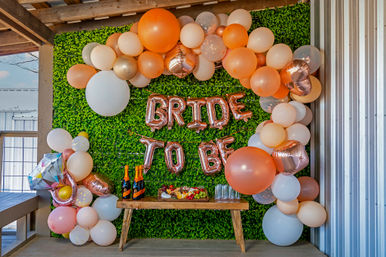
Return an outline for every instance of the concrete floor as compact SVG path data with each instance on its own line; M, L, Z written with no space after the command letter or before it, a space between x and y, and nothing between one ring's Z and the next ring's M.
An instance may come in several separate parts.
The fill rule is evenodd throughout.
M134 239L129 241L123 252L119 251L117 244L106 247L100 247L91 242L83 246L79 247L72 245L68 240L42 237L36 237L29 242L10 256L19 257L41 257L45 256L66 257L74 256L91 257L96 257L100 256L107 257L123 256L130 257L154 257L158 256L167 257L177 256L186 257L233 257L240 256L245 257L249 256L264 257L320 257L325 256L312 245L308 242L301 242L289 247L278 247L266 241L246 241L246 254L240 253L240 249L233 240L183 240L149 239Z

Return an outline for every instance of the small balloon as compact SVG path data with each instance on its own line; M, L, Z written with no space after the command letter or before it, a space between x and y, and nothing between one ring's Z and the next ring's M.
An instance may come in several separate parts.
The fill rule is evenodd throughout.
M273 46L274 40L274 36L273 32L269 29L265 27L260 27L250 32L247 47L257 53L263 53L267 51Z
M290 215L296 214L299 206L299 203L297 199L295 199L291 201L282 201L278 199L276 203L278 208L283 214Z
M203 30L199 24L195 23L189 23L182 27L180 35L180 40L183 45L189 48L195 48L200 46L204 40L205 34Z
M184 126L185 124L182 114L185 110L186 108L186 104L185 100L181 97L175 96L171 96L169 97L168 116L168 129L170 129L173 127L174 121L180 126Z
M326 221L327 217L327 213L324 207L318 203L313 201L304 201L299 204L299 209L297 214L297 218L305 225L313 228L322 226Z
M69 238L72 244L79 246L84 245L88 240L90 235L89 230L78 225L76 225L74 229L69 233Z
M60 234L68 233L72 231L76 224L76 211L74 208L66 206L60 206L51 211L51 212L48 217L47 221L49 229L55 233Z
M183 149L181 145L177 142L167 142L166 146L165 147L165 162L167 167L170 172L174 174L178 174L183 170L185 163L185 157ZM173 151L175 151L176 155L176 163L174 163L173 158Z
M216 174L221 171L222 167L218 149L216 145L213 141L208 141L210 142L201 142L198 148L199 155L202 169L205 175L212 175Z
M281 99L287 97L289 92L288 86L287 88L285 85L281 84L278 90L279 91L277 91L271 96L277 99Z
M315 77L311 75L310 76L311 85L311 90L309 94L307 95L301 96L291 93L290 95L293 100L304 103L310 103L315 101L321 95L322 87L320 81Z
M186 102L188 106L191 106L192 110L192 118L193 118L192 122L188 123L187 126L190 129L194 130L198 133L207 127L207 124L202 121L201 112L201 107L205 105L206 104L206 100L203 98L188 98Z
M267 66L263 66L263 67L258 68L252 75L250 80L251 88L255 94L259 95L261 97L265 97L272 96L280 87L280 76L277 70L271 67Z
M272 192L277 199L279 200L288 202L293 200L297 198L300 192L300 184L296 177L292 175L288 175L280 173L280 174L276 175L275 178L272 183Z
M158 94L153 94L148 97L146 112L146 116L145 121L146 125L150 127L152 131L158 130L167 125L168 121L168 101L166 97L162 95ZM161 105L157 107L156 108L157 104ZM158 118L155 117L158 116Z
M188 48L181 44L177 44L173 49L166 54L165 59L165 65L167 70L172 74L178 77L179 78L183 78L185 77L193 71L196 65L196 55Z
M157 140L150 138L146 137L142 137L139 141L146 146L146 150L144 156L144 173L146 174L151 168L153 160L154 153L155 149L164 147L164 143L165 144L163 141Z
M290 101L289 104L290 104L295 108L296 112L296 118L295 122L299 122L299 121L303 120L306 115L307 109L306 111L306 106L302 103L295 101Z
M63 160L66 161L67 161L70 156L75 152L72 148L68 148L64 150L62 154L63 156Z
M112 184L107 177L100 174L94 173L89 174L84 180L83 178L82 184L94 194L100 196L104 196L108 195L112 193L113 188Z
M267 66L269 66L279 70L286 66L292 59L293 58L293 54L291 49L288 45L280 43L273 46L269 49L266 56L266 60Z
M138 34L138 22L136 22L131 25L133 26L131 26L129 31L134 33Z
M274 123L278 124L284 127L288 127L295 123L296 119L296 110L294 106L288 103L280 103L273 108L271 118L272 119Z
M222 37L225 30L226 26L221 26L217 27L215 34L216 32L216 36L217 35L220 37Z
M217 16L219 22L219 26L223 26L226 27L227 25L228 15L224 13L220 13L215 15Z
M93 199L93 196L90 190L84 186L83 185L79 185L77 190L77 194L75 198L75 205L78 207L85 207L90 205Z
M92 43L89 43L83 48L82 53L82 58L86 65L94 66L92 62L91 63L91 58L90 56L93 49L95 47L101 44L94 42L90 42Z
M66 185L66 186L61 187L58 192L58 196L60 200L66 200L70 198L71 197L72 191L71 186Z
M137 71L137 62L133 57L127 56L119 56L115 62L113 66L113 70L114 72L120 79L125 80L129 80L133 78L136 75Z
M252 117L253 113L250 111L246 111L242 112L241 110L245 108L245 104L237 101L245 97L245 93L243 92L238 92L236 93L235 93L227 95L229 106L232 112L235 119L236 120L243 120L246 122Z
M216 29L219 24L219 22L217 18L213 13L206 11L204 11L197 16L195 22L200 25L206 34L213 34L216 30Z
M62 152L66 149L71 148L72 141L72 137L70 133L64 129L60 128L55 128L50 131L47 135L47 143L49 147L53 150L57 152Z
M286 65L280 72L281 79L281 83L289 89L291 93L302 96L303 95L308 95L311 91L311 83L309 78L310 72L309 66L304 61L300 60L293 60Z
M67 73L67 80L69 84L73 87L78 89L82 89L86 88L88 82L91 78L91 77L97 73L97 71L92 67L88 65L84 64L76 64L69 69Z
M197 80L204 81L209 80L213 75L215 71L215 65L214 63L207 60L202 54L198 55L198 60L195 68L193 72L194 75Z
M286 133L285 129L280 125L275 123L267 123L261 130L260 134L260 138L262 142L265 146L269 148L273 148L278 146L285 141L287 136Z
M229 136L224 138L218 139L216 139L216 143L217 147L219 150L223 165L225 166L227 162L228 157L234 152L234 149L227 146L235 141L235 138L231 136Z
M108 38L105 44L106 45L112 48L115 52L118 57L124 54L120 51L118 44L118 40L122 33L112 33Z
M273 159L276 165L278 171L287 175L294 174L308 166L309 162L309 158L304 145L297 141L290 140L285 143L275 148L272 154Z
M248 31L250 28L252 24L252 17L249 11L248 11L244 9L237 9L230 13L230 14L228 18L227 23L228 26L232 24L239 24L243 26Z
M137 34L129 31L130 32L125 32L119 37L118 41L118 45L121 52L126 55L131 56L137 56L141 54L143 50L143 46Z
M276 199L276 197L272 194L272 190L270 185L267 189L260 193L252 195L253 198L257 203L266 205L269 204L273 203Z
M300 121L298 122L306 126L308 126L311 122L313 118L313 115L311 109L307 106L305 104L306 110L306 114L304 118Z
M121 215L122 209L116 207L118 199L118 197L110 194L110 195L98 197L94 202L92 206L96 211L98 213L99 221L104 220L112 221L116 219Z
M262 67L266 65L266 55L263 53L256 53L257 63L257 68Z
M178 17L178 22L179 20L180 26L181 28L190 23L191 23L195 22L193 18L192 17L187 15L183 15L183 16Z
M90 230L90 235L93 241L98 245L102 246L106 246L111 245L115 241L117 234L116 228L115 227L110 221L104 220L99 220L97 224Z
M225 70L233 77L238 79L245 78L249 78L256 69L257 63L257 59L254 53L249 49L244 47L240 47L232 50L227 54L223 61L223 65Z
M260 134L258 133L256 133L249 138L248 142L248 146L255 147L259 148L265 151L269 154L272 154L273 150L273 148L268 147L263 144L260 138Z
M75 152L80 151L87 152L89 148L89 140L86 138L82 136L76 136L72 141L72 148Z
M271 113L275 106L281 103L286 103L290 100L289 99L288 97L281 98L283 99L279 99L269 96L271 97L260 97L259 99L260 107L266 112Z
M89 229L90 229L95 226L98 221L98 214L94 208L90 207L86 206L88 207L83 207L79 209L76 216L77 222L77 224L84 228Z
M225 46L231 49L233 49L246 46L248 42L248 35L247 31L242 25L238 24L231 24L227 26L223 32L222 36Z
M91 61L93 63L94 67L100 70L111 70L116 59L116 54L112 48L108 46L104 45L99 45L94 47L90 55Z
M318 182L313 178L308 176L303 176L298 178L301 188L298 198L299 201L312 201L316 199L319 194L320 189L319 186Z
M143 88L145 87L150 83L151 79L146 77L141 73L138 70L136 74L133 78L129 79L130 84L138 88Z
M306 62L310 68L310 72L311 74L318 70L320 66L321 62L321 54L319 50L315 47L311 45L304 45L295 50L294 55L294 59L297 60L302 60Z
M215 34L211 34L207 36L206 37L201 45L201 48L202 56L206 58L209 62L214 62L222 60L226 53L227 49L223 42L222 38Z
M146 51L145 50L138 58L138 68L141 73L145 76L149 78L154 78L158 77L163 73L164 69L164 61L161 55L154 52Z
M287 134L287 138L288 140L292 140L299 141L301 144L306 145L307 145L311 137L311 134L308 128L304 125L300 123L294 123L293 125L289 126L286 130Z

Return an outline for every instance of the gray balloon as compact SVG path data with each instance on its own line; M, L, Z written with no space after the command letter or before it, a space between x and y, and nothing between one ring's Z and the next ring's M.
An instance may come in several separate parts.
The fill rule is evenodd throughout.
M260 204L269 204L273 203L276 199L276 198L273 194L271 188L271 186L269 186L266 190L258 194L255 194L252 196L255 201Z
M287 103L289 100L288 96L285 97L281 99L278 99L271 96L267 97L260 97L259 102L261 107L264 111L268 113L272 113L273 108L280 103Z
M85 64L92 66L94 66L93 65L91 61L90 55L93 48L101 44L94 42L90 42L92 43L89 43L83 48L82 53L82 58Z

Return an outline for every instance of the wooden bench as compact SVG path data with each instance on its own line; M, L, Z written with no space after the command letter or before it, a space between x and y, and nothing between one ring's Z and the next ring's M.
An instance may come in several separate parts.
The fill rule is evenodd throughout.
M117 208L124 208L124 215L121 234L119 246L120 250L122 251L125 244L126 244L128 233L130 226L132 214L134 209L174 209L181 210L185 209L206 210L230 210L236 241L236 242L240 247L242 252L245 253L245 245L242 226L241 216L240 211L249 209L249 203L243 199L235 201L217 201L211 200L207 202L174 202L160 201L153 197L146 197L143 199L138 201L130 200L121 200L117 201Z

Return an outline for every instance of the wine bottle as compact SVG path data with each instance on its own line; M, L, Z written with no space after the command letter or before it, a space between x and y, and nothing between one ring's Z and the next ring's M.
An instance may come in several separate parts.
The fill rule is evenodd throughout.
M140 177L139 181L141 192L141 198L143 198L145 194L145 187L143 175L143 167L145 166L141 165L139 167Z
M122 181L122 198L125 199L130 199L131 189L130 181L129 176L129 166L127 165L125 165L125 172L124 177Z
M138 182L139 182L139 168L137 165L135 168L135 176L133 184L133 200L139 200L140 198L140 193L139 195L140 190Z

